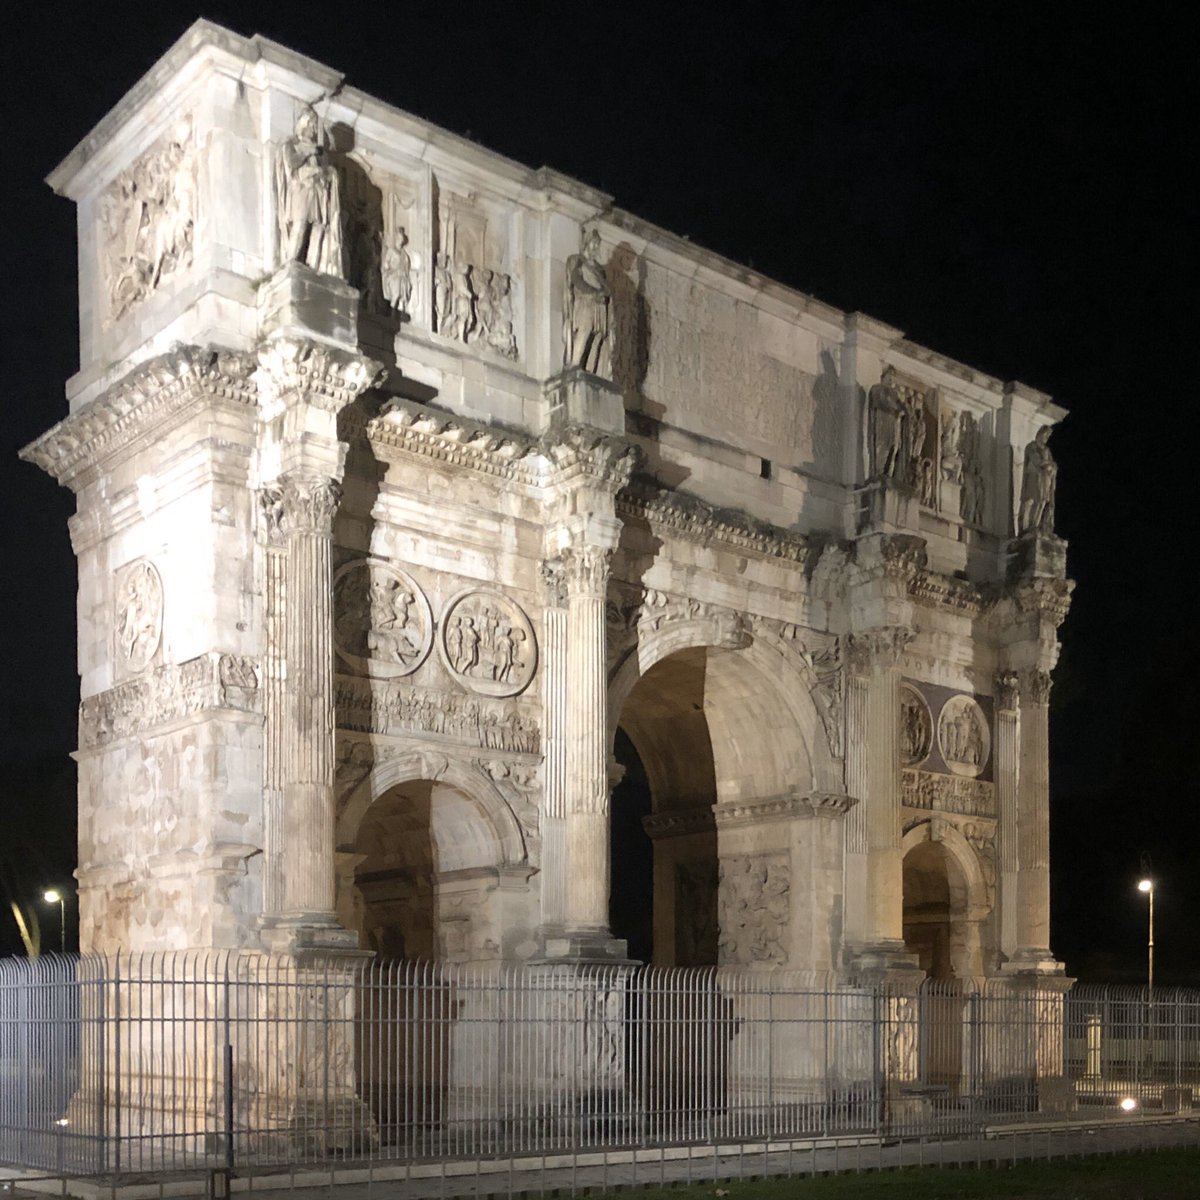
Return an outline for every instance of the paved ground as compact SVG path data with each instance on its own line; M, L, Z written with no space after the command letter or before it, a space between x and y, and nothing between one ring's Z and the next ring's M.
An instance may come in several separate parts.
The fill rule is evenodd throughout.
M663 1184L733 1180L768 1175L805 1175L926 1165L985 1166L1031 1160L1136 1152L1177 1146L1200 1148L1200 1120L1124 1120L1052 1125L1009 1131L996 1129L985 1136L935 1142L924 1140L826 1139L793 1143L788 1147L762 1146L675 1148L659 1153L610 1152L465 1164L461 1163L407 1167L380 1163L369 1169L343 1169L331 1175L305 1171L250 1175L232 1180L234 1197L253 1193L297 1200L316 1200L333 1195L340 1200L434 1200L504 1198L545 1193L561 1196ZM2 1200L51 1195L138 1200L209 1195L209 1180L147 1179L115 1188L83 1181L29 1180L0 1181Z

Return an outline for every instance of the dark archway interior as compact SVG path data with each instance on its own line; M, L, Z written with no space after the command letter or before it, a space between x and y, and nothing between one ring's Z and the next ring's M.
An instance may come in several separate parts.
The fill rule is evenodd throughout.
M611 864L610 927L615 937L626 939L630 958L649 963L653 956L653 845L644 828L643 821L652 812L652 796L644 765L633 744L623 729L618 729L614 749L615 759L626 773L613 790L611 805Z
M708 816L717 799L713 750L705 708L708 685L709 650L702 647L679 651L656 664L636 683L624 706L614 747L615 760L626 770L612 797L612 880L610 918L613 935L627 939L630 957L663 965L691 966L715 964L717 952L717 839L711 823L695 826L682 833L659 830L652 841L646 830L646 818L674 813Z
M905 945L908 952L917 955L921 969L932 979L949 980L955 977L952 958L951 923L953 918L950 877L952 865L945 848L939 842L925 841L912 848L903 860L903 926Z

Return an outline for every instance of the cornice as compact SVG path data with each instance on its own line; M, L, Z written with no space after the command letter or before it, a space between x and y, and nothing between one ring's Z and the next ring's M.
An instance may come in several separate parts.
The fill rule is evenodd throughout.
M815 792L808 795L791 794L732 804L720 803L714 805L712 811L717 828L728 828L752 825L767 821L792 818L810 818L816 816L842 816L858 802L856 798L840 793Z
M350 404L364 391L381 383L386 375L386 369L377 361L351 352L300 338L279 337L259 346L257 354L264 404L276 400L284 404L301 403L335 414Z
M705 544L717 542L750 554L806 565L813 554L822 548L803 535L775 527L738 511L716 508L687 493L658 488L644 481L635 481L618 495L616 506L617 514L625 519L645 521L655 534L668 534Z
M95 400L63 420L21 451L19 457L42 468L59 482L76 490L105 460L145 439L159 435L164 427L195 403L218 401L253 410L258 405L258 389L253 375L257 365L254 356L213 347L176 344L166 353L138 367Z
M537 442L531 438L431 409L417 403L397 398L389 401L377 416L366 422L363 430L373 448L387 456L399 453L424 457L530 487L542 484L544 471Z
M642 823L646 834L651 838L683 836L700 832L710 832L716 829L712 807L705 807L698 809L687 809L654 813L643 818Z
M968 581L926 570L919 570L910 577L907 593L920 605L956 611L974 617L983 611L985 603L980 587Z

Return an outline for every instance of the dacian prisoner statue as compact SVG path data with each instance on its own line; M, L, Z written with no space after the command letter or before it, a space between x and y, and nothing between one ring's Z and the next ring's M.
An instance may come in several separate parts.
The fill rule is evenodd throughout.
M391 953L475 963L722 965L819 971L840 977L1018 980L1062 975L1049 945L1048 694L1071 587L1053 528L1055 469L1047 439L1064 412L1038 391L959 364L863 313L844 313L648 224L601 193L548 168L527 169L366 95L302 55L199 22L50 177L79 206L80 362L63 420L23 452L77 494L71 537L79 566L79 909L86 951L247 948L270 955ZM351 129L332 152L322 129Z

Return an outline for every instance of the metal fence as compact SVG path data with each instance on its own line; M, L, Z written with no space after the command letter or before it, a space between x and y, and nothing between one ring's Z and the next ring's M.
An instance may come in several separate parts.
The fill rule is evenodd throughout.
M996 982L858 986L824 976L725 968L687 969L302 961L247 952L0 960L0 1163L68 1175L350 1162L438 1162L517 1155L853 1136L958 1137L1001 1123L1019 1125L1050 1113L1180 1112L1200 1082L1200 993Z

